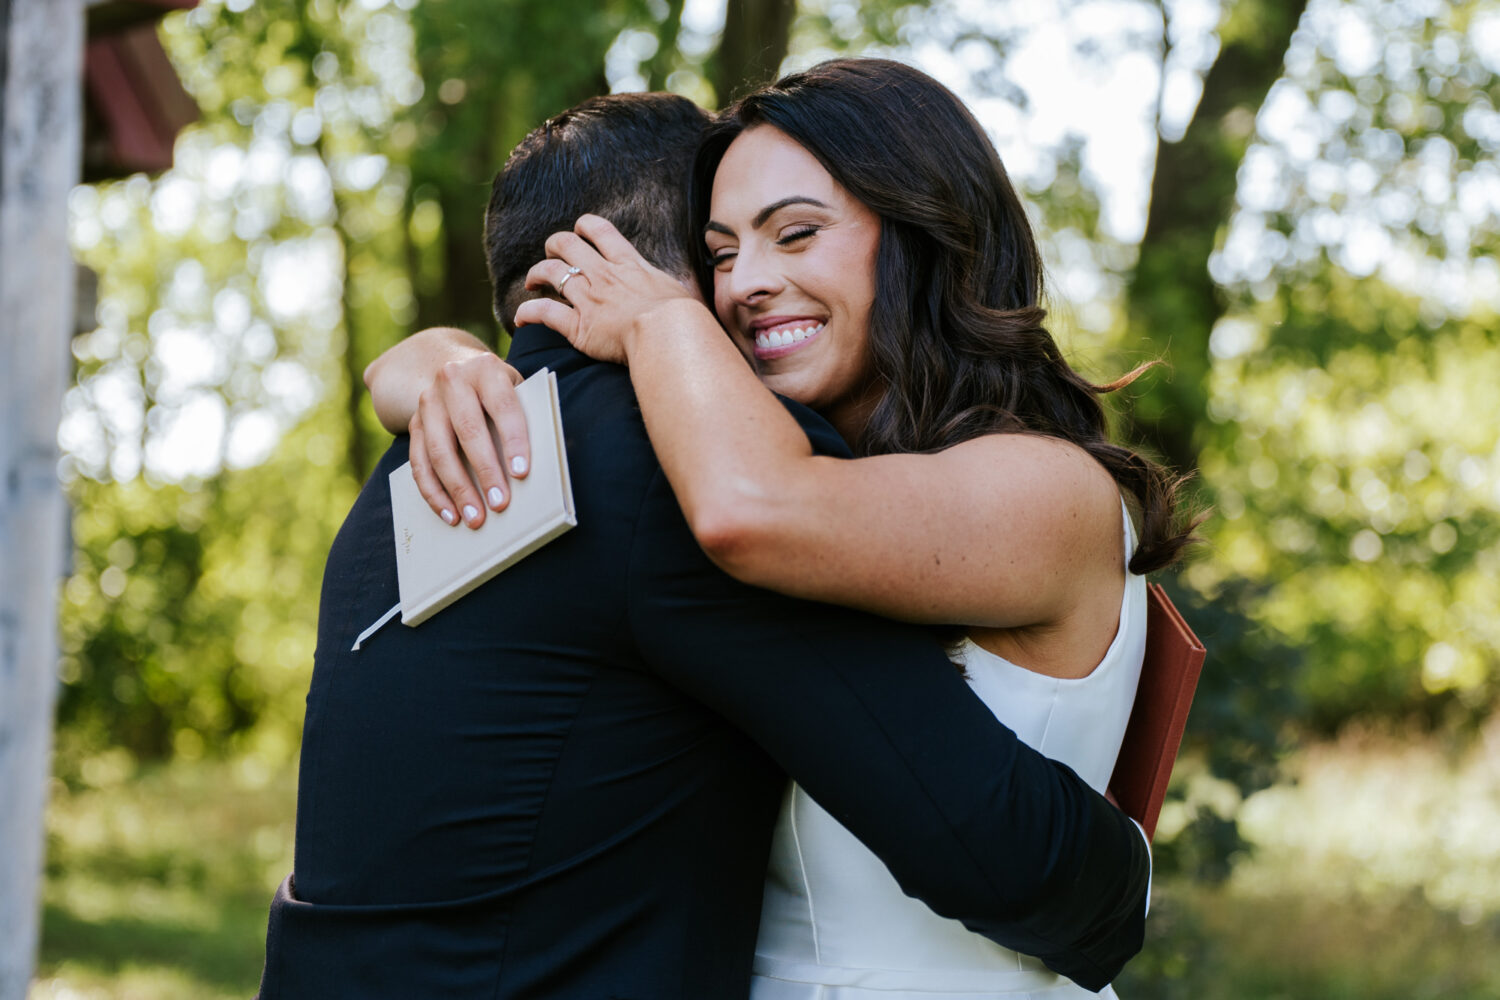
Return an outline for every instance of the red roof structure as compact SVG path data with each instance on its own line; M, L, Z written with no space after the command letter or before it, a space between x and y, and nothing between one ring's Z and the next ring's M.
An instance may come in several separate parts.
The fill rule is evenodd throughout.
M169 11L194 8L199 0L91 0L88 7L88 40L85 55L86 108L83 177L88 182L140 172L158 172L171 167L174 140L180 129L198 118L198 107L182 86L156 34L156 22Z

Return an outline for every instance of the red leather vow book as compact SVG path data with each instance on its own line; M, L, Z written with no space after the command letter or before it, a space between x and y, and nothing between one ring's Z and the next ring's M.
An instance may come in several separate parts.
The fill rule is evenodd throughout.
M1141 824L1149 838L1153 836L1180 743L1206 651L1159 584L1148 584L1148 614L1146 648L1138 691L1109 786L1121 809Z

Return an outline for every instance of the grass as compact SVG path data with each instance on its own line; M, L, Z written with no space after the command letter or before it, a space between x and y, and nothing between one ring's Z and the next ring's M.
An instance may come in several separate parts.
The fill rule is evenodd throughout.
M1157 892L1148 924L1148 945L1115 985L1119 995L1127 1000L1359 1000L1489 1000L1500 994L1500 920L1466 924L1456 915L1433 908L1417 896L1373 902L1361 899L1338 900L1292 893L1247 896L1229 887L1209 889L1178 883Z
M1409 740L1354 738L1310 749L1288 766L1289 781L1245 802L1241 816L1258 849L1223 886L1159 879L1145 948L1116 986L1125 1000L1489 1000L1500 995L1500 838L1500 732L1499 728L1464 754ZM250 997L258 984L268 903L277 883L290 868L295 796L294 774L259 767L253 758L231 764L202 762L139 770L123 755L106 754L86 762L73 786L54 781L50 809L41 955L29 1000L215 1000Z
M1350 730L1339 741L1309 746L1285 765L1285 781L1248 799L1238 811L1241 829L1258 849L1237 865L1228 884L1216 888L1171 882L1158 891L1148 926L1148 947L1122 977L1118 992L1131 1000L1221 997L1274 1000L1491 1000L1500 995L1500 718L1499 714L1475 741L1458 744L1405 734Z
M105 759L105 765L83 769L93 781L73 789L54 781L48 818L48 863L44 890L42 944L31 1000L216 1000L252 996L260 978L268 904L278 882L290 869L295 796L294 774L269 773L251 763L176 765L136 773L125 758Z

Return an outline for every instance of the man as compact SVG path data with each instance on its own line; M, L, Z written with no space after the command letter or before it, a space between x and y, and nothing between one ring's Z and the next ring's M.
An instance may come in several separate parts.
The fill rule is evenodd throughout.
M414 630L389 625L351 653L352 638L397 600L387 475L408 456L403 438L383 458L334 543L326 572L302 757L295 868L272 905L261 997L528 997L717 1000L746 994L771 828L788 773L883 858L905 889L938 911L1097 990L1140 947L1149 864L1139 831L1067 769L1022 746L969 691L925 631L744 586L715 569L693 540L650 448L624 369L591 361L540 326L517 330L509 359L525 375L545 366L557 372L579 526ZM688 274L683 189L703 112L671 95L620 95L588 101L527 136L496 180L486 231L498 315L508 317L545 236L588 211L609 217L655 265ZM809 410L790 404L820 452L848 455L837 435Z

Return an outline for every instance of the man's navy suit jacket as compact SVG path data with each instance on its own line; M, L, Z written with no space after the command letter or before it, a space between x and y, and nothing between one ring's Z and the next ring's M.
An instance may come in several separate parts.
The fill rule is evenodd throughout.
M579 526L415 629L391 623L351 653L353 638L398 600L387 475L407 458L404 437L385 454L334 542L326 570L301 761L294 870L271 905L262 998L601 998L718 1000L746 995L771 832L788 773L883 858L904 888L938 911L1093 988L1103 987L1141 946L1149 862L1139 831L1070 772L1022 745L973 695L927 632L834 606L799 601L737 583L713 566L693 540L646 437L625 368L589 361L549 329L519 330L510 361L526 375L545 365L556 371ZM822 452L848 454L830 427L795 403L792 408Z

